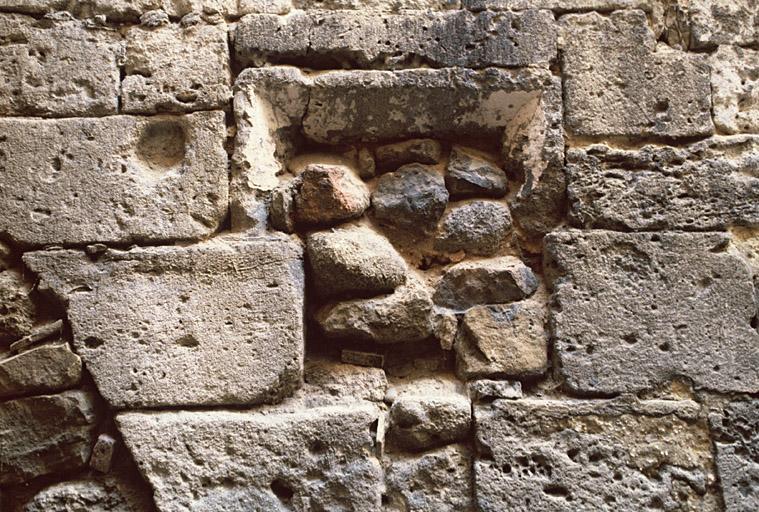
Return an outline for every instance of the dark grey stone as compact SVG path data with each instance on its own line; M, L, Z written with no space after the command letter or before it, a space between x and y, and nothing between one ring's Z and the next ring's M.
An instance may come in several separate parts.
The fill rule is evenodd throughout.
M512 226L511 216L507 206L498 202L478 200L459 206L453 207L443 216L440 227L434 242L434 249L441 251L450 252L465 251L470 254L487 256L495 254L503 247L507 240Z
M477 196L498 198L504 196L507 191L507 179L503 170L484 159L468 153L460 148L454 147L451 152L446 171L445 181L451 197L457 199Z

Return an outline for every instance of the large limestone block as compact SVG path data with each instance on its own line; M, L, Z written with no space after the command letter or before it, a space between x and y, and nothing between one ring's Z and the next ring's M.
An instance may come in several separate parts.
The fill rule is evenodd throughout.
M141 26L130 27L126 36L126 46L125 77L122 82L123 111L131 113L154 113L158 112L203 110L223 108L231 98L231 79L226 25L199 24L184 26L172 24L152 29Z
M742 259L730 251L728 235L720 233L619 233L604 231L583 232L571 230L549 234L545 240L545 267L553 284L552 334L560 373L573 391L591 393L611 393L632 392L654 388L675 378L688 378L697 387L720 391L759 392L759 333L751 323L757 312L757 302L750 269Z
M711 81L713 97L714 121L717 127L727 133L759 133L759 51L736 47L722 46L710 56L710 64L712 68Z
M119 64L123 57L123 43L117 31L92 27L71 19L58 20L46 19L38 20L25 16L10 14L0 14L0 84L0 115L73 116L96 116L116 113L118 106L119 84Z
M284 240L262 239L239 241L217 238L210 242L184 247L154 247L120 251L109 250L96 261L91 261L82 252L69 250L26 253L24 260L33 271L40 273L43 287L48 287L68 303L67 309L74 336L73 343L105 399L114 407L149 407L182 405L247 404L276 401L292 392L300 384L303 355L303 309L304 279L300 246Z
M0 478L0 485L21 483L43 475L79 469L87 463L95 436L96 419L92 395L82 391L68 391L57 395L43 395L0 403Z
M646 146L638 150L620 150L601 145L569 150L567 156L567 171L570 217L575 224L588 228L600 228L629 231L661 229L694 230L723 229L732 225L751 225L759 223L759 136L735 136L711 139L683 148L664 146Z
M207 236L216 230L226 213L228 192L227 157L223 147L226 131L223 112L203 112L182 116L131 117L127 116L56 120L24 119L0 119L0 168L4 170L4 179L0 187L0 230L22 245L79 244L94 242L123 243L191 239Z
M373 457L374 427L380 413L377 406L369 404L352 404L347 406L331 406L293 412L201 412L123 413L116 417L117 424L143 475L153 487L156 504L161 512L184 511L279 511L348 510L372 512L380 509L382 476L378 461Z
M310 67L335 67L340 64L356 67L418 67L422 64L438 67L516 67L539 64L546 65L557 56L556 31L552 14L548 11L531 10L520 13L499 14L488 12L475 14L461 10L438 13L432 11L381 15L346 11L326 12L296 12L286 17L265 14L245 16L236 27L235 49L238 60L245 65L259 66L267 63L307 62Z
M164 11L173 18L180 18L185 15L193 12L211 15L216 14L233 16L237 11L237 0L0 0L0 11L18 12L38 15L58 11L68 11L81 18L87 18L97 15L105 15L110 22L138 21L141 15L149 11L160 9ZM289 4L289 0L239 0L240 4L247 4L260 3L262 9L266 9L268 5L285 2Z
M40 346L0 361L0 399L6 399L10 397L40 393L49 393L62 390L76 386L80 382L82 373L82 363L80 357L74 354L66 343L55 343Z
M673 50L663 46L657 48L655 38L644 12L636 10L614 12L607 17L594 13L566 16L562 18L562 64L564 75L565 119L567 128L579 136L682 137L706 136L712 133L710 71L705 56Z
M755 398L742 401L737 401L727 404L724 408L709 415L709 420L713 435L716 452L716 462L724 501L727 512L749 512L759 509L759 401Z
M491 405L475 407L477 458L474 465L476 501L481 511L517 510L547 512L611 510L629 512L652 509L714 512L721 510L719 497L714 488L715 478L708 430L705 420L698 420L698 404L686 401L623 402L619 401L547 400L497 400Z

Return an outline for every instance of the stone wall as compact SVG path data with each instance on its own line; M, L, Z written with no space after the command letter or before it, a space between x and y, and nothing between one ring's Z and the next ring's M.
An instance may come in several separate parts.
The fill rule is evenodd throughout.
M288 511L759 511L759 2L752 0L0 0L0 509L7 512Z

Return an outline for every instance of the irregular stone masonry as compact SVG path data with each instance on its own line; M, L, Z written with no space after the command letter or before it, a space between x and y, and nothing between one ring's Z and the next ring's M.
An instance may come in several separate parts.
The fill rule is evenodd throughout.
M149 511L624 511L657 510L755 512L759 506L759 2L743 0L0 0L0 510L12 512Z

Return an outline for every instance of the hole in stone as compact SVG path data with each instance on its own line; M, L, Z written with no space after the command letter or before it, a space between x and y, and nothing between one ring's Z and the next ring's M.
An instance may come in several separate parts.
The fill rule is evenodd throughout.
M322 453L326 450L327 446L326 447L325 443L318 439L312 441L309 446L309 451L313 454L317 454Z
M196 347L200 344L198 340L192 335L188 334L177 339L176 342L178 345L188 347Z
M87 337L84 342L86 347L92 349L98 348L104 344L104 340L94 337Z
M669 343L667 342L663 342L665 343L660 344L658 348L662 351L666 352L670 351L671 348Z
M543 487L544 493L550 496L567 499L569 496L569 492L567 488L561 485L553 484L548 484Z
M294 496L294 492L287 482L281 479L277 478L272 482L270 486L272 491L277 497L281 501L285 503L290 502Z
M140 159L152 169L163 170L170 168L181 162L185 156L186 135L183 126L179 121L171 120L154 121L144 129L137 146L137 153Z

